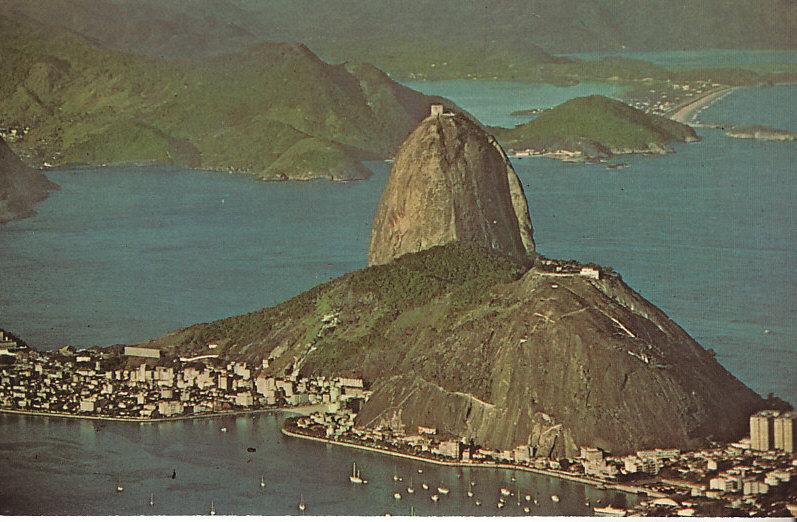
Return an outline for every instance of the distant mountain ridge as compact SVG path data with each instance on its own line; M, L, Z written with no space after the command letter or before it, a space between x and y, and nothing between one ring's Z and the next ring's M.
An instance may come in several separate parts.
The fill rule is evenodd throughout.
M790 49L796 46L793 28L797 20L797 6L791 0L706 0L694 1L644 0L565 0L503 1L413 0L378 2L343 0L273 0L266 2L247 0L141 0L137 1L91 0L1 0L0 5L6 13L27 16L44 24L59 26L94 39L103 46L158 57L180 58L206 56L244 48L260 41L303 41L326 59L368 61L380 66L398 65L411 47L420 59L443 62L468 53L504 55L540 62L550 61L549 53L633 50L734 49Z
M425 116L431 103L440 99L423 95L398 84L376 68L363 64L327 64L302 44L262 43L242 50L190 63L158 60L95 47L76 34L26 23L0 15L0 29L5 37L0 42L2 84L0 90L0 125L30 127L30 133L14 147L34 164L102 164L156 162L208 169L247 172L263 179L362 179L370 174L360 161L391 156L408 132Z

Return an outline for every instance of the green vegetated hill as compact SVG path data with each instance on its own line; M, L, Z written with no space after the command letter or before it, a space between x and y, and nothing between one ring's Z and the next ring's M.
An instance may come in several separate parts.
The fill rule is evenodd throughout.
M563 277L526 265L468 243L458 242L403 256L388 264L374 266L334 279L277 306L240 316L186 328L149 344L184 355L217 352L233 360L245 360L257 365L267 358L269 374L298 371L299 375L363 376L375 391L356 419L362 425L436 426L441 432L470 437L489 448L509 448L530 443L541 454L572 456L581 445L596 445L618 454L644 447L691 447L705 443L705 439L732 440L745 432L748 414L763 404L760 398L738 381L667 316L629 288L618 276L609 274L599 280L579 276Z
M434 100L397 84L370 65L325 63L302 44L264 43L236 53L206 59L199 63L170 62L99 49L73 34L23 23L1 15L0 70L4 80L0 86L0 126L30 127L30 132L14 147L32 163L87 164L154 162L252 173L263 179L359 179L369 175L360 160L387 158L416 123L425 116Z
M34 208L35 204L46 198L50 190L58 189L58 185L50 182L44 174L23 164L7 145L4 140L0 137L0 224L13 220L31 216L35 213Z
M573 99L542 113L534 120L511 129L491 129L502 144L517 151L528 149L539 152L552 152L561 150L579 152L585 156L594 158L629 153L659 153L666 152L670 143L695 141L699 138L692 128L664 117L645 113L616 100L597 95Z

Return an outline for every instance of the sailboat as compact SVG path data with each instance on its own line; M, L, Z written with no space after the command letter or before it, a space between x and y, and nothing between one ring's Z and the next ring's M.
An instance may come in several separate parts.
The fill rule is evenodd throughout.
M263 474L262 476L261 474L260 482L260 486L261 488L265 488L266 485Z
M472 490L472 485L471 487L470 484L467 492L467 496L470 498L474 496L474 494Z
M154 506L154 496L152 493L150 497L149 504L150 506Z
M299 503L297 507L300 512L304 512L306 509L306 505L304 501L303 496L304 495L300 494L300 499Z
M431 496L431 500L435 502L437 502L439 500L439 496L436 494L435 494Z
M400 500L402 498L400 492L394 492L393 496L396 500Z
M116 486L116 490L119 494L120 493L124 491L124 487L120 484Z
M216 515L216 513L213 501L211 501L211 507L210 505L209 515L214 516L212 515Z
M352 473L349 478L352 483L357 484L361 484L363 483L363 479L361 478L359 470L357 470L356 466L356 462L353 463Z
M395 482L399 481L399 477L397 473L397 468L398 467L394 466L394 470L393 481Z
M475 503L476 506L481 506L482 504L483 503L479 500L476 500Z
M412 478L410 478L410 484L407 488L407 493L412 494L415 492L412 481Z

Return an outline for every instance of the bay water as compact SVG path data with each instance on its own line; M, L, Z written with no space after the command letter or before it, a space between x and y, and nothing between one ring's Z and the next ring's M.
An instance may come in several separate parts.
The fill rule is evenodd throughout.
M43 350L69 343L80 347L142 341L180 327L271 306L331 278L365 266L371 222L390 165L372 163L373 178L358 183L296 182L262 183L243 176L160 167L139 167L56 170L49 176L63 187L38 207L38 216L0 227L0 324ZM736 376L759 393L774 392L793 403L797 401L794 371L797 358L795 253L793 144L727 138L720 129L699 129L703 141L677 147L674 155L622 158L630 167L621 171L538 158L513 160L528 197L539 251L550 257L571 258L614 266L629 284L680 324ZM408 514L410 503L392 499L394 467L407 479L417 466L407 461L282 437L276 416L247 416L141 425L82 421L0 415L0 460L7 471L0 478L0 505L4 513L91 514L206 513L212 500L219 513L292 514L302 493L314 514ZM518 484L537 498L562 497L562 503L542 502L535 514L587 514L586 500L622 503L625 497L580 485L520 473L512 484L510 472L423 466L431 482L443 482L452 488L451 498L436 505L426 497L414 503L417 514L523 514L518 508L494 508L498 486ZM754 123L794 129L795 87L740 89L702 112L700 121L741 125ZM516 104L496 104L496 82L468 82L467 96L439 91L488 123L501 124ZM481 509L459 500L468 484L457 473L473 476L484 489ZM366 492L352 489L345 476L355 458L371 481ZM262 473L268 484L263 492L257 484ZM115 493L116 482L124 483L124 493ZM148 512L151 493L157 504Z

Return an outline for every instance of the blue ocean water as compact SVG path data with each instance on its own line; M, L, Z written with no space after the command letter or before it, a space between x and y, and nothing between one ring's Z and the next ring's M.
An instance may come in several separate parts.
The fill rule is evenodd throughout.
M373 163L375 174L369 181L354 183L303 182L261 183L242 176L151 167L68 170L50 173L63 188L40 205L37 216L0 227L0 305L2 324L36 346L49 349L68 343L81 346L145 340L189 324L237 314L280 302L319 283L365 265L372 217L388 171L386 164ZM793 373L797 335L794 328L796 284L794 276L793 144L727 138L717 129L700 129L704 141L679 147L674 155L626 158L631 168L615 171L539 158L514 160L527 192L540 251L550 256L589 260L614 266L634 287L684 327L736 375L760 393L775 392L797 403ZM701 118L782 126L795 118L794 86L759 89L769 104L759 102L758 89L740 89L705 111ZM477 93L473 100L489 100L495 82L468 82ZM474 113L493 111L493 100L465 106Z
M530 504L534 515L587 515L592 511L585 503L623 505L635 499L616 492L542 476L503 470L451 468L392 458L368 452L284 437L279 430L284 417L276 415L242 416L148 424L126 423L97 423L85 420L26 417L0 413L0 458L5 470L0 476L0 514L97 515L207 515L212 503L218 515L296 515L300 496L308 504L307 515L409 515L413 506L416 515L525 515L513 499L500 511L496 504L501 486L532 495L539 505ZM369 484L354 486L348 479L354 461ZM439 485L446 485L451 492L435 504L430 497ZM469 482L475 482L473 500L466 496ZM412 479L415 494L405 492ZM554 493L562 499L558 504L550 499ZM399 491L404 498L395 501L393 493ZM394 473L404 481L393 482ZM261 475L267 486L260 487Z
M374 162L372 179L356 183L261 183L242 176L151 167L60 170L50 174L63 187L38 207L38 216L0 227L0 324L42 349L68 343L83 346L144 340L192 323L233 315L277 303L330 278L364 266L372 218L389 166ZM793 144L731 139L716 129L698 129L704 141L676 147L674 155L627 158L625 171L532 158L514 160L529 200L539 250L548 256L588 260L614 266L627 282L664 311L717 356L732 373L761 394L771 391L797 404L794 370L797 358L794 199ZM98 433L91 422L0 415L0 463L16 472L0 476L0 505L8 513L147 513L149 494L155 493L157 513L205 513L213 500L219 513L293 513L300 492L308 500L311 514L402 514L410 507L391 498L394 465L407 477L414 465L356 451L281 438L275 417L204 420L147 425L107 423ZM755 123L794 129L796 88L780 87L736 91L702 113L701 120L737 124ZM556 491L562 503L542 502L538 514L583 514L583 498L604 494L579 485L518 474L520 487L543 499ZM426 498L414 505L419 514L477 514L475 506L453 503L463 492L455 469L428 467L427 474L452 486L452 503L434 505ZM499 121L515 108L514 102L494 104L496 82L467 82L475 92L468 104L447 93L471 112ZM351 489L344 476L353 458L374 478L367 495ZM510 477L502 471L477 475L487 500ZM277 489L262 492L255 486L261 473ZM179 482L163 478L179 465ZM113 492L115 481L124 481L125 494ZM232 428L222 440L218 428L226 422ZM241 450L248 445L258 447L257 458ZM522 514L494 509L483 514Z

